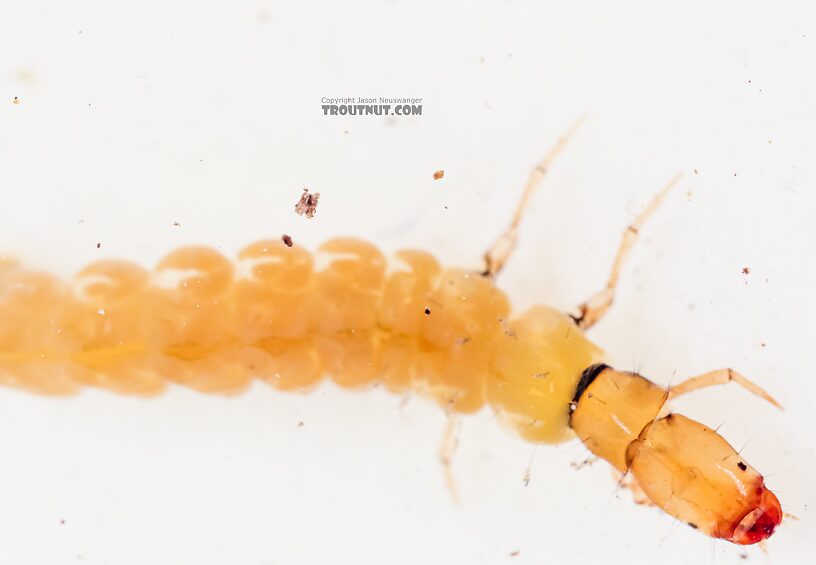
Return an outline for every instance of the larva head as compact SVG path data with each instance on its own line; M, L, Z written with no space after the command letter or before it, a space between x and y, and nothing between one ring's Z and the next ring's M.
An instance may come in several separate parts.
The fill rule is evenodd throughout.
M625 456L630 472L650 499L668 513L709 535L743 545L753 544L770 537L782 519L781 507L775 495L765 487L763 477L753 468L716 432L697 422L679 414L671 414L647 425L638 438L629 445Z
M665 391L639 375L617 371L603 365L592 366L584 372L572 405L570 424L589 449L598 456L605 459L621 471L629 473L649 499L664 511L705 534L743 545L753 544L770 537L782 518L781 506L775 495L765 487L763 477L754 469L716 432L695 421L678 414L658 418L667 396Z

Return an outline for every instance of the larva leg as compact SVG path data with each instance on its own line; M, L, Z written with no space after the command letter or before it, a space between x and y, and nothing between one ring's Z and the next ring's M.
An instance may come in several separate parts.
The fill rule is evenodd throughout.
M625 230L608 280L604 289L579 306L580 315L573 318L578 326L583 329L589 329L602 318L612 304L620 273L631 250L637 240L640 231L647 220L661 204L669 191L679 180L681 173L677 173L663 189L659 191L648 205Z
M612 473L614 477L618 482L618 487L624 489L628 490L632 493L633 501L638 505L655 507L656 506L649 498L645 492L636 481L628 472L621 476L619 471L612 469Z
M753 394L767 401L782 410L782 407L770 394L741 374L729 368L725 368L708 372L698 376L692 377L670 388L668 392L668 398L671 399L684 394L707 387L726 384L730 382L734 382Z
M565 147L571 137L581 124L584 118L579 118L568 131L559 138L555 145L550 151L534 168L530 173L524 190L515 210L511 223L505 232L501 234L484 256L485 264L484 276L495 278L509 259L516 245L517 233L523 214L535 189L546 174L548 169L556 157Z
M452 459L458 445L457 431L459 420L458 414L452 412L447 415L447 421L438 453L443 469L445 480L449 491L455 503L458 504L460 499L451 467Z
M584 468L584 467L588 467L592 465L600 459L596 456L592 455L580 461L574 461L570 463L571 467L576 470L580 470Z

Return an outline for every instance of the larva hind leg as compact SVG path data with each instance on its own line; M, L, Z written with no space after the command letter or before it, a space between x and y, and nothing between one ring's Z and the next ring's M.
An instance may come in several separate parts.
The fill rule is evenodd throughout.
M555 145L545 157L530 172L525 188L517 205L509 227L499 237L484 255L485 267L483 275L492 278L496 277L510 258L516 246L518 228L525 210L533 193L546 174L553 161L566 146L570 138L582 123L583 117L575 122L569 130L559 138Z
M572 316L578 326L583 329L588 329L597 323L605 314L612 305L620 273L635 243L644 224L660 205L670 190L679 180L681 173L677 173L663 189L658 192L647 206L625 230L605 288L580 305L578 316Z
M452 459L458 445L458 439L457 435L458 431L459 418L458 414L452 412L448 414L445 428L438 452L439 458L443 467L443 471L446 484L454 503L459 504L459 496L452 470Z
M767 392L744 376L730 368L726 368L708 372L688 379L676 385L669 388L668 395L668 399L672 399L684 394L707 387L726 384L730 382L734 382L753 394L765 400L780 409L783 407Z

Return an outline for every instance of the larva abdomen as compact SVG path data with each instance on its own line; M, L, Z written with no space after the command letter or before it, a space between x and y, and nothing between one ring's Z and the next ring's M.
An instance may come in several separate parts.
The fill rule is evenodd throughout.
M0 272L0 370L3 383L46 394L65 394L84 384L127 394L155 394L170 381L205 392L229 393L242 390L254 377L283 390L309 390L326 375L342 387L361 388L379 383L395 392L422 391L451 411L473 412L489 404L533 441L560 441L568 435L567 406L582 370L600 358L600 350L588 341L564 314L539 306L511 320L508 298L485 277L459 269L443 269L428 252L406 251L397 252L390 271L384 255L372 244L343 237L322 244L315 258L300 246L288 247L277 240L257 242L240 251L238 266L216 251L205 247L183 247L166 256L152 273L125 261L99 261L82 270L71 285L5 261Z

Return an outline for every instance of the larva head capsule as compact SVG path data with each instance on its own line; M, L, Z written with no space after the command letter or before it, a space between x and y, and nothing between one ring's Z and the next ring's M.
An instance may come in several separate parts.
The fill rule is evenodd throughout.
M763 477L752 467L714 430L679 414L660 415L668 393L640 375L614 370L604 365L597 365L585 370L571 407L570 425L589 449L635 479L637 485L654 504L672 516L707 535L742 545L754 544L770 537L781 521L783 514L778 499L764 484Z

